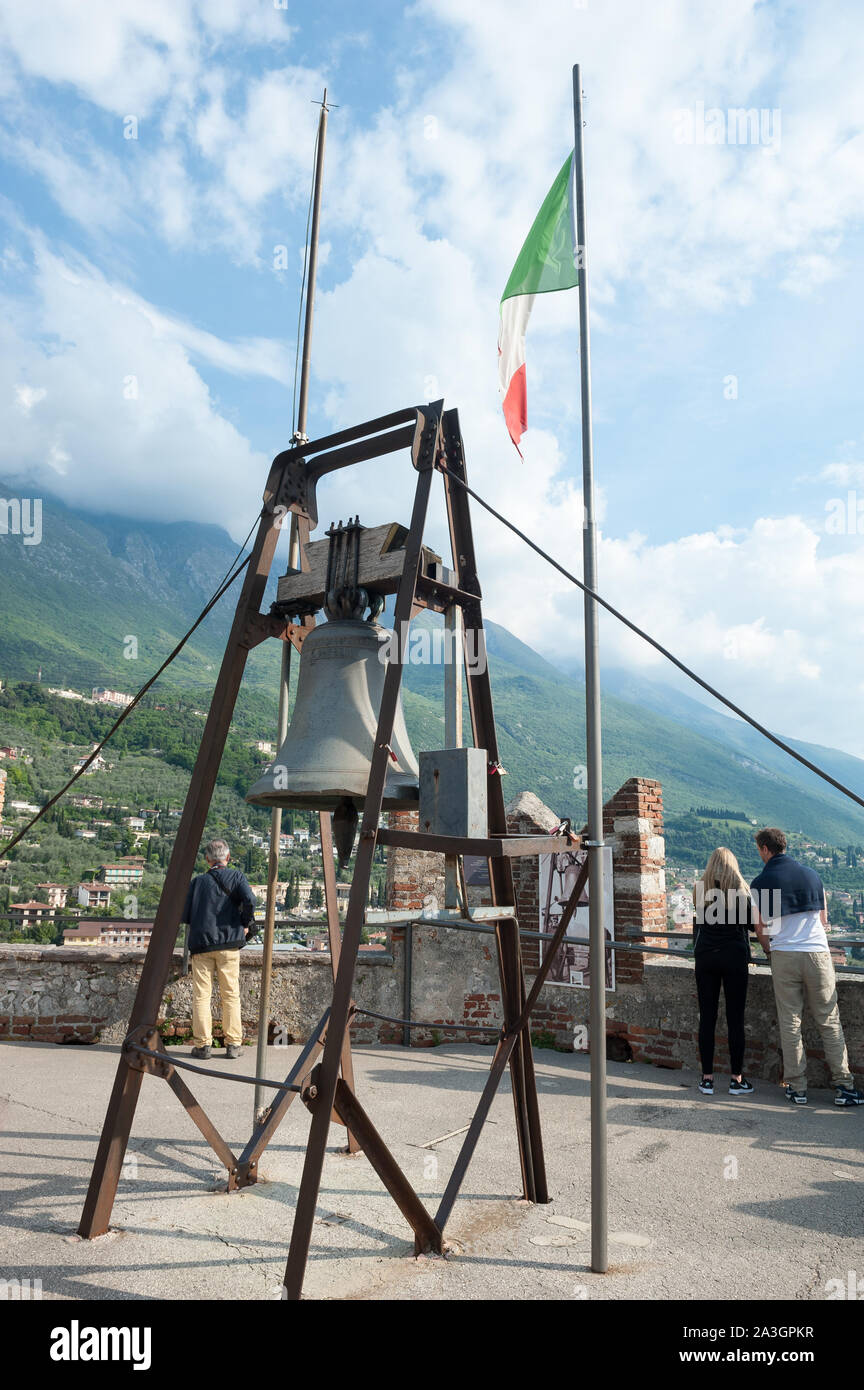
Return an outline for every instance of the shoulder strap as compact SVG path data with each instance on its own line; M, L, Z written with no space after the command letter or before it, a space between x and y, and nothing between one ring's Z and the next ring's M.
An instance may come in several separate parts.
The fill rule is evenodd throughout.
M221 878L217 876L218 872L218 866L212 866L208 871L208 875L212 877L223 894L228 896L228 892L221 880Z
M220 890L225 896L228 896L235 905L239 906L242 900L235 889L227 890L221 878L217 877L218 866L214 866L207 872L212 875Z

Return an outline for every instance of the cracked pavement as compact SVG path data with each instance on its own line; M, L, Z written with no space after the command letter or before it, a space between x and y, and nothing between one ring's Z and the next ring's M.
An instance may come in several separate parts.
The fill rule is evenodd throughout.
M339 1153L345 1131L332 1127L305 1287L306 1298L341 1299L825 1299L827 1282L864 1272L864 1113L833 1108L830 1092L813 1091L807 1109L789 1107L778 1087L758 1082L752 1097L700 1096L694 1073L609 1062L609 1273L590 1272L589 1063L586 1055L536 1051L535 1055L551 1201L541 1208L522 1203L509 1077L502 1083L446 1233L457 1248L447 1259L414 1259L409 1228L363 1157ZM89 1243L74 1235L117 1062L117 1048L3 1043L0 1091L0 1278L41 1278L44 1299L278 1299L309 1124L307 1111L295 1101L262 1161L259 1184L226 1196L224 1170L163 1080L146 1076L109 1234ZM356 1048L357 1094L416 1190L434 1211L464 1135L425 1144L468 1123L491 1061L491 1048L449 1045L430 1049ZM191 1088L230 1146L238 1153L252 1129L252 1088L194 1076ZM269 1048L267 1076L286 1076L299 1048ZM248 1049L237 1067L251 1073L255 1053Z

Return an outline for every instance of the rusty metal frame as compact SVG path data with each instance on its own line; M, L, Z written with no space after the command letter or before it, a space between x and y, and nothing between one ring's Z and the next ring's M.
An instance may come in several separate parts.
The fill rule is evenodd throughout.
M155 1030L161 999L169 977L180 916L206 822L220 764L249 651L270 635L301 643L303 624L289 624L260 611L285 513L297 512L302 541L317 518L315 489L318 478L328 472L411 444L413 466L432 458L440 424L440 406L408 409L286 451L273 460L267 479L260 518L198 752L129 1021L130 1038L143 1028ZM78 1229L80 1235L89 1239L107 1232L145 1069L140 1054L125 1047L121 1052ZM332 946L337 945L333 968L338 975L338 945L332 930L338 919L327 907ZM254 1181L253 1170L247 1169L247 1180Z
M422 573L423 538L433 475L439 462L458 478L465 480L464 454L457 413L437 403L398 412L282 452L271 464L259 526L205 726L103 1126L78 1232L89 1239L107 1230L144 1072L165 1078L228 1172L229 1192L256 1182L258 1161L298 1093L312 1116L284 1278L284 1297L300 1299L331 1122L346 1126L349 1152L362 1150L415 1233L415 1251L443 1253L445 1228L504 1071L510 1066L523 1195L532 1202L549 1201L530 1037L530 1015L579 900L588 870L583 866L550 946L527 994L515 910L494 920L504 1021L488 1077L434 1219L426 1209L356 1096L350 1048L350 1022L356 1011L352 993L375 850L380 843L454 855L478 854L488 858L492 904L505 909L515 903L511 858L556 850L556 840L508 836L481 604L467 493L442 471L456 582L442 582ZM200 843L248 651L269 636L291 641L299 648L310 622L296 623L259 611L283 518L288 511L297 513L302 542L317 522L316 484L324 474L409 446L417 481L394 617L396 656L387 666L347 912L341 934L331 853L323 853L329 936L334 983L331 1004L319 1020L284 1083L267 1082L278 1091L238 1158L219 1134L167 1056L158 1050L157 1012L169 974L182 904ZM484 839L463 840L387 830L379 825L410 619L425 607L441 611L453 604L461 606L469 707L474 745L487 751L489 762L489 835ZM332 833L329 816L321 815L322 849L326 851Z

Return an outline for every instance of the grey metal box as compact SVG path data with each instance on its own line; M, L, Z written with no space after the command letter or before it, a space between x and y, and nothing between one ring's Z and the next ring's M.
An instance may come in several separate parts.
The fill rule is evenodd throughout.
M420 781L419 802L420 832L467 838L485 838L488 833L487 788L487 754L485 750L473 748L453 748L419 754Z

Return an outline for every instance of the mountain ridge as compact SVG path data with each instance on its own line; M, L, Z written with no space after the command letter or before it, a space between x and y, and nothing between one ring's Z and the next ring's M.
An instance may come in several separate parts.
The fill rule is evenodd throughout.
M0 537L0 676L4 680L35 680L41 667L44 685L77 687L108 684L133 694L167 655L217 588L238 549L221 527L195 522L149 522L77 509L47 496L43 501L42 544L24 547L14 535ZM660 779L668 816L682 813L697 804L746 806L752 815L839 843L863 840L864 816L848 800L748 727L675 690L628 672L603 669L604 787L607 798L629 775ZM584 690L577 673L563 671L501 625L486 622L487 644L508 796L531 789L559 813L585 817L585 791L573 784L584 761ZM201 625L161 682L163 688L197 691L202 704L215 679L233 613L235 587ZM418 747L432 747L442 739L441 673L436 667L406 666L405 705L410 735ZM250 653L241 699L264 712L272 700L274 726L280 656L276 643L263 643ZM864 761L837 750L788 741L864 795ZM269 602L282 561L278 553L264 606ZM124 656L129 636L137 639L137 659ZM441 616L426 614L419 621L439 625Z

